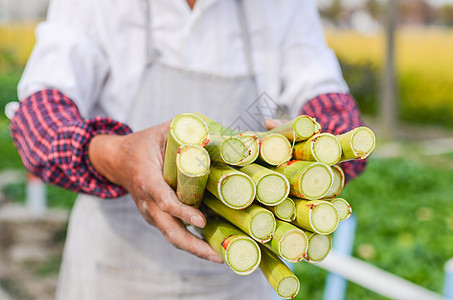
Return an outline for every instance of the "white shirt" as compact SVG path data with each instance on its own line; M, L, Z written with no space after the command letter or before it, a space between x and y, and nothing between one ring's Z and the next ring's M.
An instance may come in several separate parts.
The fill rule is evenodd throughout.
M83 118L102 114L124 123L146 64L146 35L145 0L51 0L47 21L37 26L37 42L19 85L19 98L23 99L42 88L56 88L71 98L78 106ZM289 108L292 116L296 116L303 103L320 94L332 92L346 93L349 89L343 79L337 59L325 42L315 0L243 0L251 39L253 65L257 78L259 92L265 92L276 102ZM152 24L153 45L161 54L162 61L175 67L225 76L243 75L247 73L243 44L235 0L198 0L192 12L185 0L150 0Z

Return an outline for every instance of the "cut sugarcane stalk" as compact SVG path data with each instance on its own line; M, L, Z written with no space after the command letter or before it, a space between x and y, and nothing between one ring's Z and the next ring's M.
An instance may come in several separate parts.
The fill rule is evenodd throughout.
M324 197L330 189L333 183L333 173L330 167L322 163L318 162L294 161L294 160L273 169L276 171L284 175L290 182L290 191L291 195L301 198L310 199L312 200Z
M237 210L228 207L211 195L207 194L203 199L203 203L217 214L221 216L245 232L254 239L262 243L269 242L276 228L276 221L274 215L268 210L256 204L251 205L245 209Z
M307 253L305 257L306 260L312 263L318 263L322 261L326 257L330 251L332 247L332 237L329 235L321 235L313 232L305 231L308 238L308 249Z
M219 199L227 206L234 209L241 209L245 208L251 204L255 198L256 192L255 184L249 176L242 172L238 171L227 165L219 163L213 163L211 166L206 189Z
M179 148L176 161L177 169L177 188L176 190L178 199L185 204L198 207L201 202L209 175L210 167L210 158L208 152L202 147L195 145L184 145Z
M261 246L261 251L262 255L261 262L259 267L265 277L276 292L279 297L286 299L292 299L299 293L300 283L298 279L293 273L279 258L279 257L265 247Z
M203 234L204 238L234 272L240 275L247 275L256 270L261 260L261 250L257 243L234 226L226 222L215 219L209 219L203 230Z
M330 168L332 168L333 176L333 182L332 186L329 191L323 198L326 199L330 199L334 198L339 195L343 188L345 183L345 176L343 170L337 165L335 165Z
M294 149L294 157L296 160L311 161L316 161L324 163L330 166L335 164L339 162L342 156L342 149L340 143L335 136L329 133L321 133L313 136L306 141L295 144Z
M292 146L286 137L280 134L273 133L271 134L266 134L260 138L260 151L259 158L263 161L273 166L278 166L290 160L292 156Z
M184 113L176 116L171 122L167 139L163 170L163 176L166 182L174 189L176 189L177 181L177 175L176 158L178 149L185 144L204 146L208 143L209 139L208 130L207 126L203 120L195 114L189 113Z
M245 144L249 151L249 156L237 164L237 166L245 166L250 164L254 162L258 157L260 152L259 141L259 140L256 135L249 133L242 133L236 136L238 138Z
M211 135L230 136L236 135L239 133L238 132L234 130L224 126L217 122L200 113L196 113L196 115L200 117L207 125L209 130L209 134Z
M288 179L283 175L277 172L268 169L260 165L256 164L251 164L240 168L239 170L250 176L256 186L256 199L260 202L266 205L274 206L284 201L287 197L290 191L290 187Z
M260 151L259 141L256 135L252 133L240 133L232 129L228 128L224 126L201 114L196 114L199 116L205 121L208 127L210 135L235 136L240 139L246 146L249 150L249 156L245 159L238 163L237 166L244 166L252 163L259 157Z
M339 216L339 220L342 221L343 221L349 218L352 213L352 209L350 205L345 199L341 198L335 198L331 200L331 202L335 207L337 210Z
M372 130L366 127L358 127L343 134L337 136L337 138L341 144L342 148L342 154L341 161L344 161L354 159L364 159L369 156L374 149L375 145L375 136Z
M327 201L321 200L314 200L310 201L306 200L294 200L296 207L296 220L292 223L299 227L319 234L326 235L330 234L335 231L339 223L339 218L337 210L334 205Z
M248 157L250 152L245 144L242 140L237 137L215 136L211 134L209 142L205 147L213 161L219 162L231 165L236 165Z
M315 134L319 133L321 127L319 123L313 118L306 115L302 115L288 122L269 131L269 132L274 133L278 133L284 135L289 141L294 142L298 142L303 141L308 139Z
M295 263L299 262L303 259L306 254L307 249L308 245L308 239L306 235L302 230L298 228L293 225L283 221L276 220L277 226L272 238L270 242L264 244L266 247L285 260L289 262Z
M296 208L294 202L291 198L287 198L279 204L275 206L266 206L266 208L273 212L275 216L281 220L285 221L290 222L294 221L296 217Z

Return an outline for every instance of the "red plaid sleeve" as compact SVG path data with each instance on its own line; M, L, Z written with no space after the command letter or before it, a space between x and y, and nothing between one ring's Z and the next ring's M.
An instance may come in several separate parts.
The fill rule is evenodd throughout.
M11 122L11 135L26 168L32 173L40 177L46 182L60 186L76 192L89 194L105 198L113 198L118 197L126 193L125 189L110 182L94 169L88 157L88 144L96 134L110 134L125 135L131 133L131 129L126 125L108 118L97 117L93 119L83 120L75 103L56 89L48 89L37 92L21 102L20 106Z
M329 132L336 135L346 132L360 126L364 125L360 117L360 111L354 99L350 94L334 93L319 95L307 102L301 109L300 114L305 114L316 118L316 120L320 123L322 132ZM366 160L357 160L345 162L340 164L345 174L346 182L356 177L363 172L368 161Z

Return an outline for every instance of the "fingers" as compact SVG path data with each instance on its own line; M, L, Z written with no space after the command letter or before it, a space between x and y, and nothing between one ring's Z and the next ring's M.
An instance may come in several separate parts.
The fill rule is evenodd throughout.
M149 182L152 182L147 191L154 202L156 203L160 210L173 216L184 221L184 222L195 226L201 228L205 227L206 221L204 216L197 208L181 203L178 199L175 193L161 177L155 176L155 179L151 178Z
M155 227L159 229L163 234L167 241L179 249L193 254L198 257L218 263L223 263L223 261L217 253L204 241L196 237L187 230L181 222L170 215L159 210L155 203L150 205L150 213L153 213L152 219Z
M285 123L284 122L284 121L273 119L266 119L264 124L267 130L270 130L275 128Z

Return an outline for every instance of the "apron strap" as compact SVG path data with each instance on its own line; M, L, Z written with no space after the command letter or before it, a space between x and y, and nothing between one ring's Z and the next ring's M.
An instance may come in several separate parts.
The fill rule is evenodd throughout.
M241 27L245 58L247 66L247 70L250 76L254 76L255 74L253 66L252 54L252 50L249 31L247 21L243 0L236 0L237 6L236 4L239 22Z
M253 63L251 42L243 0L236 0L237 13L241 30L244 48L244 52L248 75L252 76L257 94L258 96L258 90L255 77L254 65ZM143 0L145 4L146 24L146 42L145 44L146 48L147 64L150 64L157 56L157 52L154 48L152 44L153 40L151 26L152 28L151 7L150 0Z

